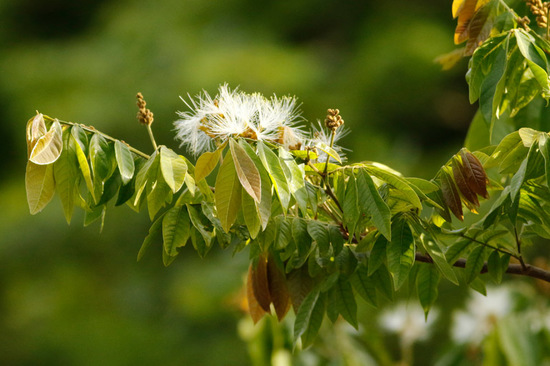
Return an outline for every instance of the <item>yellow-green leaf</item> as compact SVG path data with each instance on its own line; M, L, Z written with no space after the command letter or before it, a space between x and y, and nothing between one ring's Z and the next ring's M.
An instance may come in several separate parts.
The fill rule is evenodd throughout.
M161 146L160 151L160 165L161 171L165 181L172 190L173 193L176 193L182 186L184 182L187 171L187 165L184 159L173 151L164 146Z
M50 202L54 195L55 191L55 182L53 172L53 165L39 165L29 161L26 168L26 189L27 197L30 213L34 215L39 212Z
M121 142L118 139L115 143L115 155L118 167L122 180L123 184L127 184L132 178L134 174L135 170L135 166L133 157L131 152L126 144Z
M236 219L237 214L241 206L241 187L239 179L237 175L231 153L227 153L219 170L215 185L215 195L214 195L217 212L223 229L224 229L227 233Z
M27 143L27 152L29 157L32 150L38 139L43 136L47 133L47 129L45 124L43 115L41 113L37 113L35 116L28 121L26 129Z
M198 182L207 177L214 169L217 165L219 161L224 148L225 148L226 144L221 145L216 151L212 152L205 152L197 159L195 167L195 180Z

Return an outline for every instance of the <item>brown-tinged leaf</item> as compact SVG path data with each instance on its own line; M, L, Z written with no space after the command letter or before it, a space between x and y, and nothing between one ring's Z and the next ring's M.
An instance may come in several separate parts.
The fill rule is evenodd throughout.
M433 62L440 64L443 71L449 70L455 66L464 56L464 47L462 47L441 55L435 58Z
M283 319L290 308L291 303L289 294L286 283L286 278L284 274L277 265L273 256L269 255L267 262L267 273L268 277L270 298L274 306L279 322Z
M247 295L248 311L251 316L253 320L254 324L258 323L259 319L260 321L266 313L260 305L256 299L253 288L253 267L254 266L250 265L248 273L247 282Z
M463 149L459 152L462 159L462 163L464 167L464 174L466 178L468 184L471 190L475 193L481 196L486 199L488 199L489 195L487 191L487 185L489 180L485 171L481 163L478 158L466 149Z
M314 280L309 276L307 266L303 266L288 273L287 278L287 286L294 311L296 314L306 296L310 293L314 286Z
M445 204L448 206L451 211L459 220L463 221L463 215L462 204L458 190L452 178L444 168L440 172L440 178L441 190Z
M468 185L464 170L464 166L456 156L452 160L452 166L453 176L456 183L462 196L474 206L479 208L479 201L475 192L473 192L469 185Z
M270 306L271 300L269 288L268 272L267 267L267 257L264 255L260 255L257 262L256 266L252 268L252 285L254 296L259 304L265 312L270 312Z
M253 198L256 203L259 203L261 199L261 181L259 171L252 160L243 148L232 139L230 141L230 149L234 162L237 175L245 191Z
M454 39L455 44L459 44L468 40L464 50L464 56L469 56L483 41L489 37L492 26L492 17L488 17L491 11L491 7L485 6L492 0L455 0L452 5L453 15L454 18L458 17L457 26L455 30Z

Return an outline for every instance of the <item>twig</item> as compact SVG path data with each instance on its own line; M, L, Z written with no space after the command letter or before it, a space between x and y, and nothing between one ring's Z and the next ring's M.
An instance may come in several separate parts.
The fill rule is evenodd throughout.
M117 141L121 141L106 134L98 130L93 127L77 123L59 120L57 120L61 124L73 126L77 126L88 132L95 133L100 135L108 140L115 142ZM126 144L131 152L146 159L150 159L150 156L131 146ZM48 120L53 122L55 119L48 116L44 115L44 118Z
M530 277L534 278L550 283L550 272L543 269L542 268L527 264L523 265L513 263L508 265L508 267L505 272L511 274L521 275ZM421 253L415 253L415 260L419 262L428 263L433 263L432 258L425 254ZM452 265L459 268L465 268L466 264L466 259L459 259ZM488 269L486 262L480 271L480 274L487 273Z

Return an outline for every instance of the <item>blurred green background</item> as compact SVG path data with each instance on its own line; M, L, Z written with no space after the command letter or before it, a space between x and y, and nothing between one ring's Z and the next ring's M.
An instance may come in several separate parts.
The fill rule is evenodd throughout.
M352 132L342 141L350 161L371 160L382 162L406 174L429 178L460 147L475 108L468 103L464 61L452 71L442 72L432 59L454 48L450 1L426 0L349 1L323 0L278 1L238 0L215 1L193 0L85 0L78 2L63 0L1 0L0 5L0 213L0 365L177 365L249 365L247 346L239 337L237 322L243 317L236 303L247 265L246 253L235 257L215 249L204 261L187 247L170 267L163 268L159 247L138 264L135 257L150 224L146 212L138 215L125 206L108 211L103 234L96 225L83 229L81 211L67 227L58 199L36 216L29 215L24 191L25 153L25 123L37 110L52 117L91 125L144 151L151 151L146 131L136 123L135 94L141 90L155 115L154 129L158 142L177 149L172 126L177 111L186 109L178 96L195 95L203 89L215 94L218 84L226 82L247 92L298 96L305 118L312 123L324 119L327 108L338 108ZM451 304L464 290L441 290Z

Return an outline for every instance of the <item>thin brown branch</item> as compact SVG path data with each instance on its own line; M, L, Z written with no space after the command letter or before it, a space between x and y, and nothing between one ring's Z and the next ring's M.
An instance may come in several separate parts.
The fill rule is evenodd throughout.
M508 265L506 273L530 277L534 278L550 283L550 272L543 269L542 268L527 264L522 265L513 263ZM420 253L416 253L415 257L416 261L427 263L433 263L432 258L425 254ZM452 265L460 268L465 268L466 264L466 259L459 259ZM488 271L487 264L484 265L479 273L487 273Z

